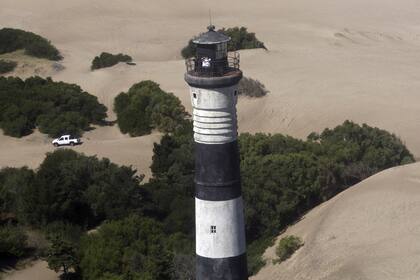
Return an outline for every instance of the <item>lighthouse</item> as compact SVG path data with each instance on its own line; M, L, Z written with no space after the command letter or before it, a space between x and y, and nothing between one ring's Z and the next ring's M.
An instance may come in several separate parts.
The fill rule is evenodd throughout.
M196 46L196 52L195 56L186 60L186 67L185 80L189 85L193 113L195 152L195 215L196 237L196 280L239 280L248 279L247 274L246 247L243 200L241 195L240 162L237 138L237 122L236 107L238 95L238 83L242 77L242 73L239 67L239 54L234 52L228 54L227 45L231 38L215 30L214 26L210 25L207 31L192 41Z

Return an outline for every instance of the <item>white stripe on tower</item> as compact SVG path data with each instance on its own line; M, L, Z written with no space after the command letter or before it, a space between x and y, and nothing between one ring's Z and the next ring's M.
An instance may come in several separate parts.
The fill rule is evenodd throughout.
M244 254L246 250L245 234L243 230L244 226L243 207L242 198L240 197L234 199L225 201L208 201L195 198L196 212L196 253L200 256L208 258L228 258L238 256ZM211 226L216 225L216 233L211 233Z

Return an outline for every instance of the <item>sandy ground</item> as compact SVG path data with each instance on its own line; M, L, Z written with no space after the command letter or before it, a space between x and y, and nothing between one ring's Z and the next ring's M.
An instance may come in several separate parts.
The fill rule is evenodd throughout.
M58 280L59 278L59 274L48 268L48 266L47 262L43 261L35 261L30 264L29 264L27 268L17 271L11 271L4 280L5 279L10 280ZM0 277L1 279L1 274Z
M338 125L347 119L380 127L399 135L415 155L420 157L420 142L417 138L420 127L419 93L420 45L420 2L413 0L337 0L312 1L308 0L252 0L211 1L195 0L171 1L167 0L71 1L43 0L1 0L0 5L0 26L20 28L40 34L51 40L60 50L64 56L62 71L53 71L51 64L22 57L15 74L24 77L36 74L78 84L85 90L97 96L109 109L109 120L116 119L112 109L113 99L119 92L127 90L132 84L149 78L159 83L164 90L172 92L180 98L187 110L191 110L187 86L183 80L184 64L178 53L191 36L203 31L208 22L208 9L212 8L213 22L218 26L246 26L264 42L270 51L258 50L241 51L241 66L246 76L259 79L271 91L267 97L252 100L244 98L239 101L238 112L240 132L279 132L303 138L311 132ZM85 144L75 149L90 155L105 156L118 163L131 164L142 173L149 174L153 142L160 140L158 134L133 139L121 135L115 127L102 127L85 134ZM0 166L37 166L52 148L44 136L36 133L21 140L0 135ZM114 67L91 72L89 68L92 59L102 51L128 53L137 63L136 67L120 64Z
M105 157L110 159L117 164L131 166L138 171L139 174L144 174L146 181L151 175L149 167L152 160L153 152L153 143L159 142L160 134L156 133L141 137L130 137L121 134L116 126L111 127L99 127L92 131L85 133L82 139L84 141L82 145L73 147L59 147L62 148L69 148L87 155L96 155L101 158ZM31 168L37 168L44 158L47 152L51 152L58 148L51 146L51 139L39 132L35 132L29 136L18 139L4 136L0 142L0 168L8 166L20 166L25 165Z
M327 0L317 3L307 0L226 1L217 0L211 3L207 1L185 0L176 4L167 0L145 1L121 0L111 3L98 0L85 1L25 0L3 0L0 5L0 26L9 26L33 31L50 39L64 55L63 71L37 70L42 75L52 75L54 79L77 83L85 90L96 95L109 109L109 120L116 118L112 110L113 99L119 92L127 90L133 83L146 79L151 79L161 84L163 89L175 93L190 111L187 85L183 82L184 64L178 52L189 38L203 30L208 23L208 9L212 8L213 22L218 26L243 25L256 32L259 38L264 41L269 51L259 50L241 51L243 74L262 81L270 91L269 96L257 100L241 99L238 108L239 128L241 132L279 132L298 137L305 137L311 132L338 125L347 119L380 127L395 133L402 138L416 157L420 156L420 142L416 138L420 129L419 96L420 81L418 73L420 66L420 2L412 0L401 0L397 5L389 0ZM89 69L92 58L103 51L128 53L138 62L136 66L121 65L92 72ZM38 154L30 147L31 153L17 158L2 157L0 165L23 165L35 160L39 162L43 157L43 149ZM111 146L103 145L108 154L118 154L118 149L126 146L126 140L116 133ZM0 136L0 142L15 143L13 150L25 149L18 140ZM0 146L0 156L5 149L11 154L11 144ZM147 148L133 145L133 153L142 154L138 150ZM97 132L100 140L101 129L106 133L108 128L100 128ZM30 75L30 71L16 74L25 76ZM135 166L140 169L149 164Z
M417 216L420 211L420 162L406 166L390 169L376 175L351 188L309 212L300 222L292 226L280 237L293 234L301 237L305 243L290 259L280 264L273 265L271 261L275 256L273 247L268 249L265 254L268 265L259 272L252 280L280 279L313 280L378 280L394 280L398 279L411 280L419 279L420 271L420 245L419 241L420 229L420 221Z

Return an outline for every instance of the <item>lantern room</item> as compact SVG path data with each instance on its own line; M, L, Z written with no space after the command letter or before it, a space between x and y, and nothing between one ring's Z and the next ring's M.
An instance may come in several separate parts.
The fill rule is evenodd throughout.
M208 31L195 38L193 42L196 46L196 52L194 57L187 59L186 63L187 67L187 73L196 76L207 76L212 77L223 76L231 72L239 69L239 53L233 52L228 54L227 45L231 38L222 33L215 30L215 26L211 25L207 28Z

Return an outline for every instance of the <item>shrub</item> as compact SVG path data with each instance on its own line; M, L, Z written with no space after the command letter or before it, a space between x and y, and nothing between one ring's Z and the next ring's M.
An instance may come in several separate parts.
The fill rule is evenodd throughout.
M279 263L284 261L293 255L294 252L304 245L301 239L298 237L291 235L292 236L287 236L282 238L276 248L276 254L278 258L278 259L274 260L273 263Z
M251 78L243 77L240 81L238 85L238 89L239 95L251 97L262 97L266 95L269 92L261 82L257 80L255 80Z
M48 263L48 267L56 272L63 270L64 276L67 280L67 276L70 269L78 267L77 249L74 244L64 239L60 236L55 236L50 239L51 245L48 250L46 259Z
M21 221L38 226L58 221L77 224L83 227L93 225L105 219L117 219L123 217L134 211L141 212L142 191L138 186L142 178L135 176L135 171L128 167L120 167L106 159L99 160L95 157L88 157L77 153L72 150L61 149L48 154L36 173L33 181L27 186L22 195L24 200L22 212L24 213Z
M194 44L192 39L190 39L187 45L183 49L182 47L181 54L183 58L186 58L193 57L195 55L196 51L196 45Z
M106 107L98 102L97 98L82 90L79 86L62 82L54 82L49 78L45 79L38 77L29 78L24 81L19 78L11 77L8 78L0 77L0 128L2 128L5 134L15 137L21 137L31 133L36 126L40 131L47 134L52 137L57 137L63 134L72 134L76 136L80 136L84 130L88 129L90 124L99 124L103 123L106 116Z
M12 255L16 257L20 257L25 254L26 242L27 237L26 236L21 228L8 224L9 225L0 226L0 255Z
M12 71L16 68L17 64L16 62L12 61L0 60L0 74L4 74Z
M122 133L128 133L132 136L139 136L149 134L153 128L163 132L173 132L184 120L187 115L183 106L178 98L171 93L167 93L162 90L157 83L150 81L143 81L132 86L127 93L122 92L115 98L114 105L114 110L117 115L117 122Z
M224 28L220 30L219 31L230 37L231 37L231 41L228 42L228 51L234 51L242 49L250 49L261 48L266 49L264 43L260 41L256 38L255 34L256 33L248 32L246 27L234 27L232 28L228 28L226 29Z
M226 28L228 29L223 28L217 31L231 37L231 41L228 42L228 51L235 51L243 49L248 49L261 48L266 49L264 43L260 41L256 38L255 33L248 32L246 27L235 27L231 28ZM187 58L194 56L196 51L196 46L191 38L185 47L181 51L182 57Z
M23 216L24 202L24 191L28 188L29 184L33 182L34 178L34 172L25 167L23 168L4 168L0 170L0 213L12 213L19 219Z
M120 53L115 55L110 53L105 52L101 52L100 56L96 56L92 61L91 70L94 70L102 68L111 67L119 63L120 62L130 62L132 61L132 57Z
M57 49L46 39L36 34L18 29L4 28L0 30L0 54L11 52L21 49L24 49L26 54L40 58L45 58L51 60L57 61L62 59L62 57Z
M171 255L166 246L166 239L160 224L151 219L133 215L123 220L110 222L101 226L97 233L90 235L84 237L81 244L81 261L80 265L83 278L87 280L106 279L161 279L159 280L171 279Z

